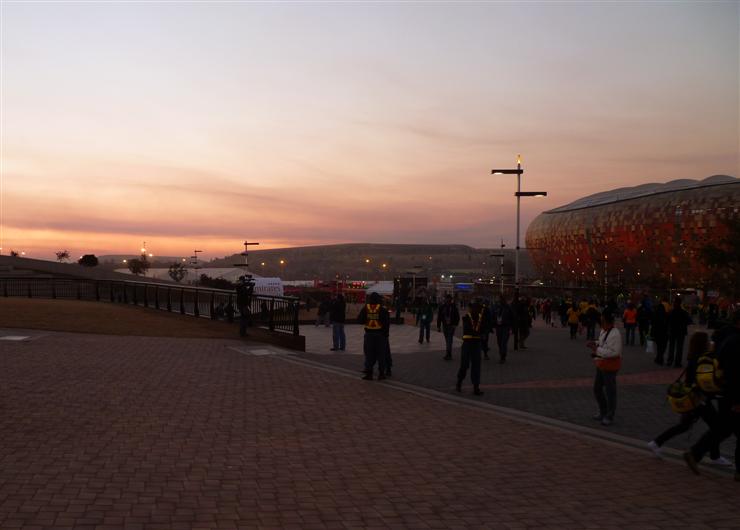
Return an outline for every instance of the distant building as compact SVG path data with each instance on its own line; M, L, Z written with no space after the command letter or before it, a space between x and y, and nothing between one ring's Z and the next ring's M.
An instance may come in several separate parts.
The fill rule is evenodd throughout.
M530 250L530 256L543 280L570 285L593 283L597 284L648 285L670 285L684 287L701 287L710 281L710 272L701 262L699 255L701 248L726 236L725 221L740 218L740 179L728 176L718 175L702 180L677 180L663 184L648 184L595 194L540 214L528 227L525 244Z

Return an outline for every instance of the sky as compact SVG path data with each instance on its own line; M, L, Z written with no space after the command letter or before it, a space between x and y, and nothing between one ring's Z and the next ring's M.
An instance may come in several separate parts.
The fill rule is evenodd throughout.
M517 154L522 154L522 190L548 192L548 197L522 199L522 241L528 223L542 211L606 189L684 178L702 179L715 174L739 175L739 2L396 3L286 2L1 2L0 7L1 242L3 255L12 249L49 260L57 250L101 255L138 252L143 240L155 255L189 256L195 247L211 258L239 252L245 239L260 242L260 248L352 242L466 244L480 248L515 243L516 177L491 175L491 168L515 167Z

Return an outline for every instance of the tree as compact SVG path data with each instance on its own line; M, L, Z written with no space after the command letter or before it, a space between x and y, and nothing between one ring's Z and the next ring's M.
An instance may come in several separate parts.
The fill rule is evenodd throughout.
M70 253L66 250L62 250L64 251L57 251L55 254L57 259L60 263L69 260L70 256Z
M131 272L136 275L145 274L148 270L150 268L150 264L145 254L142 254L139 259L138 257L128 261L128 267Z
M235 284L225 279L221 278L212 278L202 273L199 279L198 285L205 287L209 287L218 289L231 290L235 290Z
M185 266L181 263L176 262L169 266L168 274L173 281L180 282L187 274L187 270Z
M9 255L12 257L18 257L19 255L19 253L18 252L14 250L10 250Z
M97 257L93 254L85 254L78 260L78 264L87 267L94 267L98 265L99 261Z

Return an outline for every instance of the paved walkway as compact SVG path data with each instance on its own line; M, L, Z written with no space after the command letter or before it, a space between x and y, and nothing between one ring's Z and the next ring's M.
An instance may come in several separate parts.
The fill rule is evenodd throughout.
M469 378L463 389L463 395L471 399L523 411L585 427L592 427L646 442L677 422L678 416L671 411L666 399L665 388L680 375L681 369L658 367L652 362L653 356L639 347L625 347L625 360L618 379L618 408L615 424L605 429L591 420L596 408L592 392L594 368L585 344L585 335L570 341L567 328L545 326L540 319L535 324L525 350L512 351L513 341L509 342L509 354L506 365L499 365L496 346L490 352L492 360L482 362L482 386L485 396L473 398ZM393 380L457 395L454 389L460 356L460 340L456 339L452 362L444 361L444 336L433 329L430 344L418 344L419 327L399 325L391 327L391 347L394 359ZM362 326L347 326L348 348L346 352L330 352L331 328L304 326L300 330L306 337L306 358L334 366L359 371L362 365ZM695 441L705 430L704 424L697 424L687 433L669 442L668 447L682 450ZM725 456L732 459L735 443L729 440L722 449Z
M534 425L487 410L405 392L394 383L367 382L303 364L300 358L269 347L229 340L147 338L45 333L21 342L0 340L0 528L160 529L229 528L631 528L740 528L737 506L740 485L725 477L692 475L683 467L646 454L563 430Z

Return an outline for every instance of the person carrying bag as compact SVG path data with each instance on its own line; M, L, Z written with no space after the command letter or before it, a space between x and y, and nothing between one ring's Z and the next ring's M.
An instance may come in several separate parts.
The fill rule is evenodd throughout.
M622 364L622 340L619 330L615 328L613 313L606 311L602 314L601 331L597 342L588 342L587 345L592 351L591 355L594 361L596 368L594 383L594 395L600 410L593 417L596 421L600 421L602 425L607 426L613 424L616 407L617 398L616 389L616 376Z

